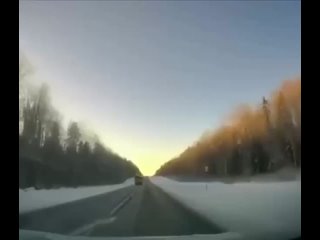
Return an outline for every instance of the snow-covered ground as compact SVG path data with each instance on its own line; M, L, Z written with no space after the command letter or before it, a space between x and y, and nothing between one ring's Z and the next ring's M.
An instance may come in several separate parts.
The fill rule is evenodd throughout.
M45 190L36 190L32 188L27 189L23 190L19 189L19 213L23 213L35 210L52 206L85 198L100 194L109 192L117 190L128 186L133 185L134 182L132 178L127 180L123 184L109 185L89 187L69 188L65 188Z
M247 176L229 177L223 177L203 176L202 178L189 176L173 176L167 177L173 180L187 182L219 182L228 183L251 182L269 182L290 181L301 180L301 169L297 169L289 167L278 170L277 172L272 173L268 173L251 176Z
M248 235L259 235L270 236L280 236L288 239L301 235L301 179L299 176L295 181L275 182L254 182L227 184L219 182L179 182L161 177L152 177L151 181L177 200L189 208L199 213L214 223L228 231L241 233Z

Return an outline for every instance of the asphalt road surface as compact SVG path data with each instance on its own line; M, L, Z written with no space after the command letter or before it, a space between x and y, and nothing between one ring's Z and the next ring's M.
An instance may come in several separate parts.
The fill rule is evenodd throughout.
M214 234L224 232L223 230L180 204L173 199L159 188L154 185L146 178L143 185L127 187L119 190L49 208L28 213L19 216L19 228L23 229L57 233L67 235L102 236L170 236L198 234Z

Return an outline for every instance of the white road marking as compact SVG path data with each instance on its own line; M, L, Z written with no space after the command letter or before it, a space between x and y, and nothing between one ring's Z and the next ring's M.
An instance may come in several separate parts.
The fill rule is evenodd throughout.
M76 236L81 235L88 235L91 233L95 226L96 226L99 224L110 224L116 220L116 216L115 215L125 204L131 200L134 194L133 193L129 193L122 201L120 201L118 205L110 211L109 216L108 218L101 219L97 220L90 224L88 224L77 229L70 233L70 235Z

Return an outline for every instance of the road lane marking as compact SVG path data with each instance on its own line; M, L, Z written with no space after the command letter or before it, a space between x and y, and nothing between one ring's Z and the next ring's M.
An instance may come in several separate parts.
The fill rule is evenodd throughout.
M116 213L117 213L133 198L134 192L132 193L130 193L123 198L110 212L108 216L110 217L102 219L97 220L90 224L85 225L77 229L70 233L70 235L77 236L81 235L85 235L88 236L97 225L108 224L109 224L113 223L116 219Z
M133 197L133 193L131 193L127 196L121 201L120 202L115 208L111 210L109 215L112 216L113 216L127 204Z
M90 224L89 224L77 229L71 233L69 234L74 236L79 235L88 235L95 226L99 224L109 224L115 221L116 219L116 217L111 217L104 219L100 219Z

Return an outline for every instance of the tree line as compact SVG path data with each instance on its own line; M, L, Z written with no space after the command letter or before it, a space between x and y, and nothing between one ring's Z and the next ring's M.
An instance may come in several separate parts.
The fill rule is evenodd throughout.
M263 97L261 102L258 106L252 107L248 105L244 105L235 110L222 126L216 130L205 133L196 143L189 147L177 157L167 162L157 170L156 175L192 175L197 176L206 175L225 176L248 175L270 172L277 170L286 166L291 166L297 168L301 167L301 81L300 78L286 81L275 91L271 95L269 99Z
M49 188L63 186L78 187L76 186L120 183L140 172L138 168L130 161L118 155L105 147L97 137L93 140L88 138L77 122L71 122L66 130L64 129L61 122L61 116L57 110L51 104L48 85L43 84L40 86L33 86L27 79L32 73L32 69L24 57L20 55L19 70L19 188L35 187L36 188Z

